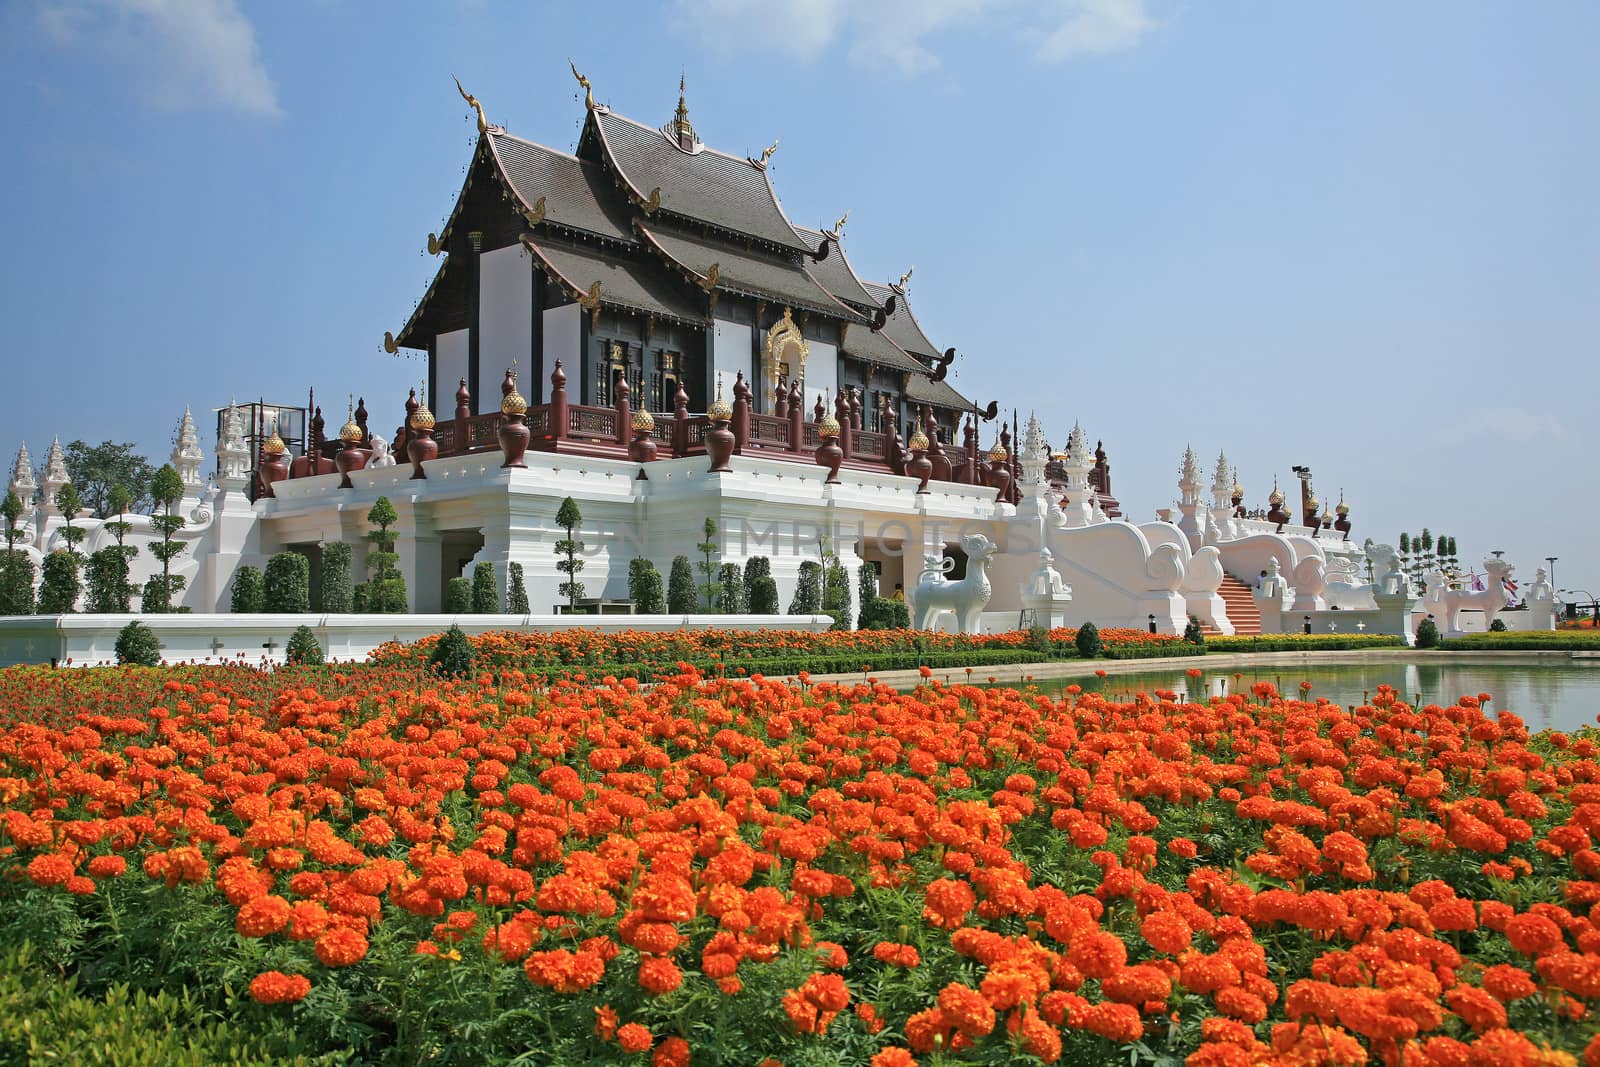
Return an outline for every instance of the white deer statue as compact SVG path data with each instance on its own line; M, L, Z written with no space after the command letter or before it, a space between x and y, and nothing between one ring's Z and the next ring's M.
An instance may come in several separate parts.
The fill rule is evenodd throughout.
M1484 624L1486 631L1493 625L1496 615L1506 606L1507 598L1504 584L1514 570L1514 565L1504 560L1497 557L1484 560L1483 565L1487 573L1484 590L1448 590L1443 595L1446 605L1446 631L1460 631L1460 613L1465 610L1481 610L1484 615Z
M955 611L958 632L975 635L980 632L981 614L991 598L992 590L986 570L998 547L982 534L968 534L961 538L962 549L967 553L967 570L963 579L952 581L945 576L954 568L955 560L939 556L927 556L912 598L917 629L931 630L938 615L945 610Z

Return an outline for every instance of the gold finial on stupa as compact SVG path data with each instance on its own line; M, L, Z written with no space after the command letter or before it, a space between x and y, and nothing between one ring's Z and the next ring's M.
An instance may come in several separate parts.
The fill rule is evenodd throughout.
M350 393L347 411L347 421L340 429L339 438L342 442L359 444L363 437L361 428L354 418L354 396Z
M418 396L418 406L407 421L408 427L414 430L433 429L436 423L435 417L428 407L426 399L427 393L427 385L425 379L421 384L421 389Z
M708 410L708 416L714 421L726 421L731 419L732 411L731 406L723 399L723 382L719 376L717 384L717 391L716 398Z

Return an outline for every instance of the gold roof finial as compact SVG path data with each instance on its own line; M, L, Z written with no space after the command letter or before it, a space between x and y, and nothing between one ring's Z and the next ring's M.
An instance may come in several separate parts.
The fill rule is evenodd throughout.
M475 109L477 116L477 125L480 133L485 133L489 127L483 107L476 97L466 92L457 78L452 75L459 93L466 102Z
M593 96L590 81L576 69L575 63L569 58L569 64L576 79L585 92L585 105L587 109L592 110L596 107Z
M835 222L832 231L835 235L842 235L843 229L849 218L850 212L848 208L843 215Z
M685 76L680 72L680 93L671 128L674 136L681 148L689 148L697 139L694 129L690 120L686 100L686 85Z
M904 290L914 272L914 265L899 278L898 288Z
M767 148L762 151L760 155L760 164L764 167L778 148L780 141L775 138L774 142Z

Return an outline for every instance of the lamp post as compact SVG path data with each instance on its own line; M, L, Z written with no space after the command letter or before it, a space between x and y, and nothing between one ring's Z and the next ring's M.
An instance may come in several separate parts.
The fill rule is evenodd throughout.
M1148 620L1149 632L1154 635L1157 632L1156 627L1156 616L1152 613L1148 615Z
M1546 557L1546 560L1549 565L1549 580L1553 588L1557 586L1555 574L1555 567L1558 557Z
M1304 633L1308 635L1312 633L1311 616L1305 615L1303 619Z

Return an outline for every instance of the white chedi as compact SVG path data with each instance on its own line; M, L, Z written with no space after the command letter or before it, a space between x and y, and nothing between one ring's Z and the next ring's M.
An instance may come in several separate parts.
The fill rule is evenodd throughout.
M1022 482L1024 486L1042 486L1045 481L1045 471L1049 457L1042 427L1034 414L1031 413L1024 434L1021 456Z
M45 512L56 513L55 498L60 489L71 482L65 463L64 453L57 436L53 441L45 461L40 487L42 495L41 504Z
M242 415L236 404L230 403L224 418L222 436L218 446L218 484L225 491L243 490L247 486L250 468L250 450L244 440Z
M197 496L202 484L200 469L205 457L200 447L198 434L190 409L187 405L179 423L170 459L185 489L185 496Z
M35 477L31 457L25 442L20 445L13 467L8 488L10 492L16 495L25 508L32 506L38 487Z
M1180 490L1182 504L1191 507L1199 504L1199 495L1201 487L1201 476L1196 455L1192 447L1186 447L1181 465L1178 486Z

